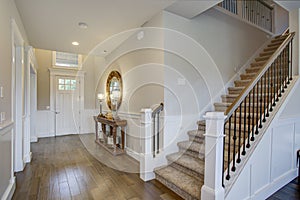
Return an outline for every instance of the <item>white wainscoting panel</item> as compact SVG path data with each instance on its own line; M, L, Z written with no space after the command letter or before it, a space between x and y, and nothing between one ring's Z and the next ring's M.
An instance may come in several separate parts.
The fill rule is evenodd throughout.
M1 199L5 200L7 199L11 199L15 189L15 178L13 175L13 164L12 166L13 160L12 150L13 148L13 125L15 125L11 122L5 125L0 127L0 159L1 163L0 172L0 195Z
M81 129L80 133L82 134L89 133L95 133L95 122L93 118L93 116L97 116L99 114L99 110L93 109L84 109L82 113L81 120Z
M38 110L36 114L36 130L37 136L38 138L49 137L53 137L55 132L54 129L54 112L52 112L49 110Z
M128 150L128 155L139 161L139 156L141 152L141 147L140 128L140 121L141 115L138 113L119 113L119 115L122 119L126 119L127 121L126 133L126 137L125 142L126 150Z
M297 176L296 154L296 150L300 148L299 140L300 122L300 117L296 118L290 119L275 119L271 124L269 128L256 148L236 181L226 197L227 200L236 199L265 199L282 187Z
M295 157L296 153L293 148L294 144L293 138L294 134L293 129L293 123L289 124L287 124L273 128L272 140L272 163L271 163L273 167L271 169L271 181L273 181L279 178L288 171L293 168L292 167L293 157Z

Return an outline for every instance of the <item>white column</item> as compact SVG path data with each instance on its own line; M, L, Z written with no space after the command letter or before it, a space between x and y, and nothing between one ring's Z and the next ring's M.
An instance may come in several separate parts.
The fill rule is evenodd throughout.
M152 131L152 117L151 119L152 110L150 109L142 109L141 112L141 139L141 143L142 151L140 163L140 177L142 180L147 181L153 179L155 176L153 172L153 168L154 168L153 164L152 149L152 142L151 144L152 138L151 139Z
M201 199L208 200L224 200L225 191L222 185L222 177L223 151L224 123L225 117L223 112L208 112L205 116L206 122L205 145L205 167L204 184L201 189Z

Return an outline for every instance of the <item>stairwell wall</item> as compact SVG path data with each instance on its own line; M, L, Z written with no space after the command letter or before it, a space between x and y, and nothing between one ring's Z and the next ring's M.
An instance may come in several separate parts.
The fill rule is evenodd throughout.
M269 35L249 25L222 13L215 9L211 9L192 19L188 19L166 11L163 14L163 26L166 30L164 34L164 49L171 49L177 53L170 54L165 52L164 59L164 64L170 67L164 69L164 77L165 89L164 96L166 119L171 118L169 126L165 126L165 131L166 135L176 132L177 139L173 139L174 143L187 138L186 130L196 129L196 123L206 111L213 111L213 103L220 93L225 93L225 85L236 76L238 71L246 62L268 39ZM174 149L170 147L170 152L176 152L176 144Z

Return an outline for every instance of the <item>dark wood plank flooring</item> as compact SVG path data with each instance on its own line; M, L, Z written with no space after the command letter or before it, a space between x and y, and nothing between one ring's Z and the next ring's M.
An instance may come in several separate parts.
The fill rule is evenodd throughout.
M300 184L299 184L297 179L295 179L289 183L285 186L279 190L267 199L268 200L300 200Z
M175 199L181 199L177 195L157 181L144 182L140 179L138 174L124 172L112 169L103 164L96 159L85 149L77 135L65 136L61 137L40 139L38 143L32 144L33 161L27 165L23 172L16 173L17 181L17 187L13 199L29 200L38 199L74 199L83 200L88 199L107 200L111 199L116 200L162 199L168 200Z

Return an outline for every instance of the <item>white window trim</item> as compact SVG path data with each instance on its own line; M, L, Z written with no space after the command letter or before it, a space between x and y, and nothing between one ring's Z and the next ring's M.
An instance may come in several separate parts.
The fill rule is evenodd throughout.
M77 67L73 67L57 66L56 63L56 51L52 51L52 67L55 68L66 69L81 70L82 68L82 55L80 54L78 54L78 65Z

